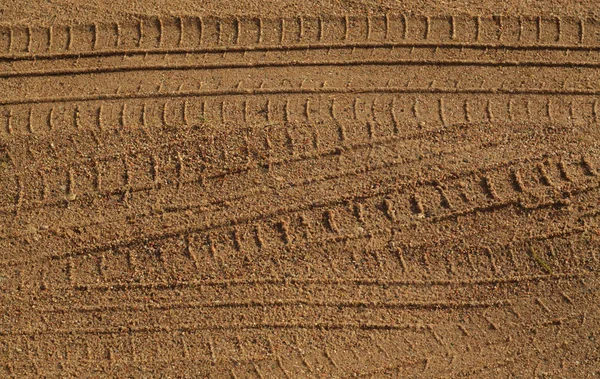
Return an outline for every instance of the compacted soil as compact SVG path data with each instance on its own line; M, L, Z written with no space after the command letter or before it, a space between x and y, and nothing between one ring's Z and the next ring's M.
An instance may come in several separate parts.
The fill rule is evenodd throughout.
M62 1L57 4L5 5L0 30L0 377L376 378L501 377L585 378L600 375L600 250L600 21L579 5L520 6L491 10L418 5L411 11L392 4L326 3L319 8L301 4L229 2L200 8L191 3L134 5L129 14L126 5L85 7L83 1Z

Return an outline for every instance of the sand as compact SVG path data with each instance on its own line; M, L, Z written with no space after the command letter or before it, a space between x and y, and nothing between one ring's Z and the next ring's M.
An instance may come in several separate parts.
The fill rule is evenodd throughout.
M585 378L600 375L599 221L600 179L600 25L593 2L406 2L261 2L257 1L105 3L74 1L16 2L0 6L0 377L412 378L470 377Z

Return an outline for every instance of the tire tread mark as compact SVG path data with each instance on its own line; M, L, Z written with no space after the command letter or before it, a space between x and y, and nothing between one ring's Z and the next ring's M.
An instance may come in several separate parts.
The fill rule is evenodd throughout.
M153 236L147 235L142 240L161 240L170 237L192 233L210 233L214 230L233 227L237 225L248 223L252 224L257 222L275 218L280 218L276 224L283 242L287 244L292 243L288 221L280 217L310 209L326 209L331 206L347 203L353 199L337 199L326 202L310 204L306 206L287 207L260 217L244 218L236 220L228 220L222 223L199 228L188 228L159 233ZM467 215L473 213L492 211L510 206L525 207L519 198L505 200L493 199L491 204L477 205L466 209L428 218L430 222L437 222L447 219L452 219L462 215ZM92 246L79 248L77 253L69 253L62 255L49 255L44 259L59 259L68 257L74 254L78 255L86 253L96 252L121 246L128 246L141 239L133 238L128 240L113 241L105 245ZM384 197L390 193L398 193L403 188L395 188L391 190L384 189L368 195L364 198ZM419 208L418 194L414 193L413 198L413 211L421 218L425 218L424 209ZM592 191L598 188L598 184L590 186L585 186L570 192L574 194ZM539 207L543 208L562 204L562 199L546 203L541 203L533 206L533 208ZM418 185L422 186L437 186L439 182L437 179L434 183L423 182ZM15 265L20 263L11 261L3 261L0 265ZM469 173L462 173L457 176L470 175ZM505 162L504 165L515 164ZM384 218L386 213L381 213ZM492 171L495 168L487 168Z
M0 78L25 78L83 75L94 74L121 73L151 71L180 71L249 68L294 67L351 66L378 65L431 66L438 66L459 67L463 66L484 67L497 67L498 65L510 67L531 67L570 68L574 67L589 68L600 68L600 63L592 61L572 60L558 61L532 60L505 60L461 59L363 59L355 58L353 59L335 60L331 59L314 61L296 60L288 60L245 62L228 62L196 64L192 63L180 64L164 64L122 65L107 67L92 67L13 71L0 72Z
M390 301L386 302L359 300L353 301L339 301L296 299L279 299L272 301L251 300L242 301L188 302L175 303L129 304L122 304L83 306L70 307L54 306L48 309L40 308L40 312L64 314L71 312L89 313L100 312L111 312L128 311L143 312L151 310L160 310L167 311L177 309L218 308L245 308L256 307L260 308L275 307L285 307L296 306L338 308L393 309L427 310L448 309L460 309L502 307L511 306L513 302L507 299L488 301L422 301L406 302Z
M67 291L97 291L101 292L112 291L128 291L136 289L169 290L184 288L200 288L205 287L275 285L332 285L383 286L412 286L416 287L445 286L482 286L531 282L568 280L584 278L593 273L556 273L550 274L527 275L468 279L439 279L423 280L415 279L399 280L370 278L330 279L306 279L271 277L259 279L239 279L207 280L175 281L155 281L150 283L138 282L116 282L81 284L71 287L56 287L56 290Z
M205 97L241 96L280 95L311 94L317 95L322 94L471 94L504 95L557 96L561 95L576 96L596 96L600 94L600 90L588 89L562 89L556 90L532 88L512 89L492 88L488 89L460 88L402 87L367 87L359 88L337 87L319 88L273 88L241 89L220 89L201 91L185 91L169 93L148 93L144 94L134 93L109 94L82 96L72 96L4 100L0 102L0 106L4 106L28 104L43 104L81 102L96 102L121 100L167 99ZM465 100L464 106L467 122L471 122L468 100ZM417 118L419 117L418 100L416 99L413 108L413 112Z
M196 324L184 325L180 325L176 328L160 325L138 326L122 326L98 328L63 329L41 330L0 330L0 336L39 336L48 335L52 336L69 335L107 335L130 334L171 333L174 331L186 332L201 331L219 331L226 330L230 331L249 330L271 330L275 329L292 330L304 329L311 330L385 330L389 331L398 330L421 330L422 326L417 324L354 322L339 323L331 322L288 322L260 323L256 322L254 323L234 323L230 324L220 323L202 326Z

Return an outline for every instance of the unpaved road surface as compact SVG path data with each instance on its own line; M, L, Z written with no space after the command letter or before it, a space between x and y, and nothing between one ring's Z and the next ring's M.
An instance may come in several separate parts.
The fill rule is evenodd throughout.
M164 377L269 378L594 377L600 370L599 270L600 266L600 21L584 15L476 15L447 11L433 15L331 8L328 13L279 15L272 4L259 16L210 14L99 16L97 22L50 23L42 14L8 21L0 31L0 366L1 377Z

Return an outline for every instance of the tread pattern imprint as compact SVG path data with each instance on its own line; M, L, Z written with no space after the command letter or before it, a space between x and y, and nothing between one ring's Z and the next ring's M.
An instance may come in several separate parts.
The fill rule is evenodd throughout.
M149 377L272 378L591 377L600 371L599 260L600 222L600 21L544 17L420 17L398 14L285 19L188 17L146 18L127 23L41 27L20 24L0 29L0 370L2 377Z

